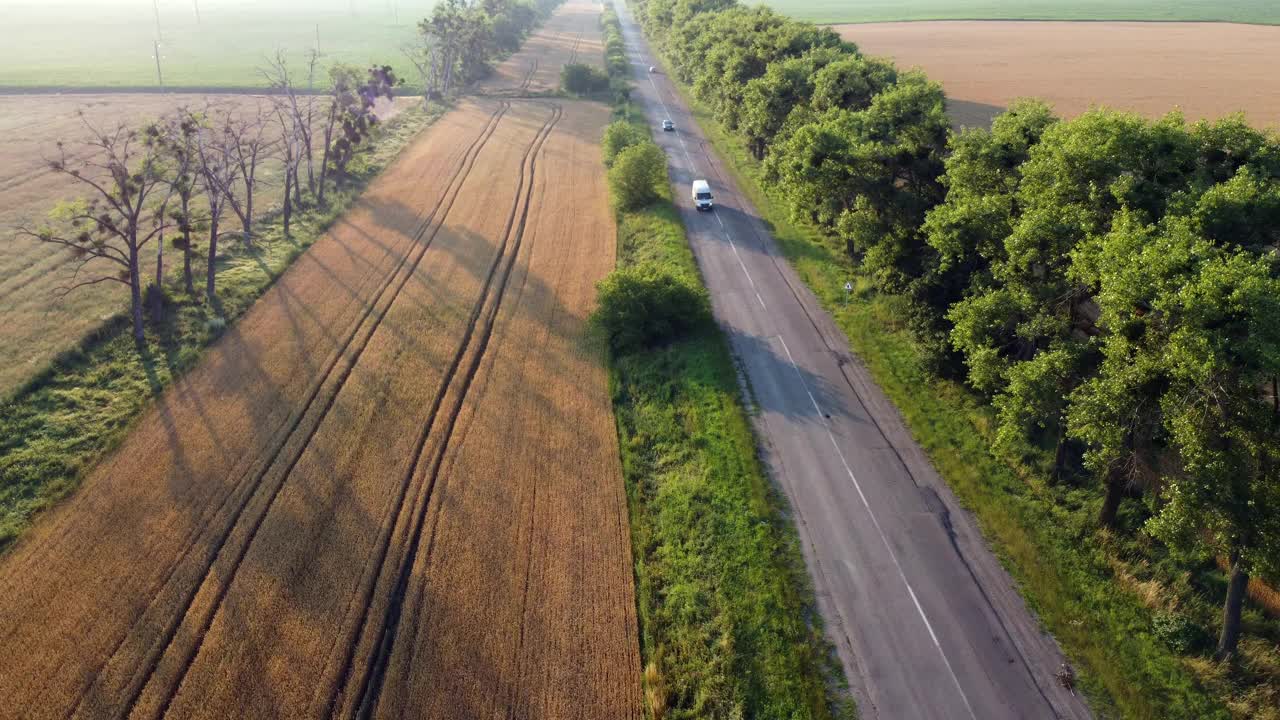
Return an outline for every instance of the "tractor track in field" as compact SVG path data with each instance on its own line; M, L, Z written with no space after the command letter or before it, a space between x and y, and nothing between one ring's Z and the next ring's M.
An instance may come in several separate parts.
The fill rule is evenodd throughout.
M534 57L530 63L530 68L523 78L519 88L526 91L530 86L532 79L537 72L539 63L537 57Z
M506 285L523 243L533 192L537 158L535 154L530 165L528 186L524 189L525 202L515 234L514 248L505 270L502 282L502 293L497 298L488 316L480 347L474 356L465 381L465 385L457 399L455 407L448 420L447 431L443 438L431 468L430 483L434 487L446 455L454 438L454 427L476 374L484 359L492 333L495 321L505 295ZM411 552L416 556L426 522L427 506L424 501L414 532L414 544ZM425 550L424 564L429 563L433 553L436 527L433 522ZM420 613L414 611L409 632L403 634L412 642L417 635ZM561 108L556 104L555 113L542 140L543 144L561 118ZM400 589L401 602L407 586L408 574L412 571L413 557L405 570L405 588ZM416 644L411 644L408 666L412 666L416 651ZM390 649L380 660L384 664L390 660ZM372 710L376 710L376 706L363 714L362 718L372 717ZM399 634L388 635L392 641Z
M487 349L512 271L519 257L530 213L539 155L563 114L562 106L553 104L549 115L525 153L516 199L504 229L503 241L486 277L485 285L468 324L464 339L448 370L430 417L418 439L414 460L404 480L402 494L393 514L398 518L407 510L408 546L396 569L393 586L377 628L366 634L375 587L368 594L358 634L345 661L341 680L333 690L329 705L331 710L344 686L359 687L358 693L347 693L339 717L370 718L375 714L399 629L410 579L418 557L431 498L459 416ZM427 467L411 506L404 507L404 498L422 462L427 439L440 419L439 441L427 459ZM353 657L363 637L368 637L375 643L361 679L353 682ZM441 420L438 411L448 395L453 395L452 403ZM411 644L417 628L417 613L407 635ZM460 376L456 372L469 355L469 361ZM381 551L380 565L385 563L386 548ZM379 577L390 568L380 568ZM432 545L428 540L427 557Z
M214 603L203 619L196 639L183 661L181 670L170 687L166 689L163 702L154 717L163 717L175 696L183 678L189 670L222 603L241 562L247 553L258 530L269 513L272 504L334 403L340 391L391 307L425 255L457 198L478 156L510 107L510 103L504 101L470 147L459 169L443 194L415 235L416 253L407 272L399 273L414 250L405 256L380 290L337 354L338 359L347 353L351 342L367 318L381 305L381 309L343 370L314 423L293 454L266 504L254 522L224 582L220 586ZM147 682L143 681L131 700L128 716ZM398 275L401 279L385 304L382 297L395 281ZM318 387L322 388L337 361L326 369L325 376ZM305 417L311 405L310 397L300 417ZM255 484L259 484L267 472L264 471ZM266 470L276 463L274 457ZM279 449L288 444L286 439ZM250 496L256 493L256 486Z
M327 692L328 698L320 707L331 708L345 685L350 674L357 644L368 619L369 611L378 587L377 580L383 573L383 566L391 547L391 537L399 524L396 520L404 508L404 501L412 485L429 432L454 376L468 348L470 336L487 297L488 283L492 276L492 270L468 321L463 338L448 367L441 383L441 388L428 413L422 432L415 444L414 459L402 480L396 500L390 507L391 522L384 521L380 526L383 530L380 534L375 555L377 572L373 575L363 574L362 590L360 595L362 602L361 620L358 626L352 628L356 634L341 645L347 648L335 678L321 686ZM545 128L545 123L527 147L522 162L521 184L524 180L523 164L533 150ZM520 189L517 190L512 216L516 212L520 199ZM502 258L501 251L494 263Z
M577 60L579 49L583 35L583 31L579 31L575 38L571 48L569 59L567 64L574 64Z
M264 480L309 414L343 357L348 355L362 328L367 328L319 413L292 457L261 513L255 521L219 591L217 601L201 625L202 629L178 679L166 694L166 706L194 657L238 566L252 543L254 534L270 510L271 504L324 418L385 314L421 260L439 228L438 219L442 220L457 197L478 156L511 104L503 101L469 146L456 166L442 195L413 234L413 243L379 287L363 313L358 317L309 390L305 401L293 417L284 433L276 439L266 455L254 458L211 511L203 515L152 595L152 603L189 556L200 536L200 529L239 497L238 505L208 551L200 578L183 597L180 611L174 613L159 642L152 646L127 685L128 698L123 716L128 716L146 687L217 561L251 501L257 494ZM81 691L67 717L78 715L98 676L116 655L139 621L151 607L149 603ZM387 302L382 300L410 259L412 267L403 276ZM259 468L247 485L245 481L254 467ZM372 326L365 322L376 313Z

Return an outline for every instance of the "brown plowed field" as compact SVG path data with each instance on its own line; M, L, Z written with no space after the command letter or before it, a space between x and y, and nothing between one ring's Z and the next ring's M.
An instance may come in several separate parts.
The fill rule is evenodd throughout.
M1280 27L1211 23L939 21L848 25L836 26L842 36L857 43L865 53L892 57L900 66L919 66L943 85L951 101L951 113L959 125L984 126L1014 98L1039 97L1051 103L1059 114L1070 118L1097 104L1157 117L1179 106L1189 119L1213 119L1237 111L1245 111L1250 122L1259 127L1280 127Z
M601 5L589 0L569 0L538 30L528 38L521 51L497 66L493 75L482 84L481 93L492 95L518 95L540 93L559 89L561 72L565 64L578 63L603 68L603 41L599 24Z
M600 349L586 341L594 284L614 263L614 231L606 203L597 140L609 112L600 105L490 99L464 103L412 144L329 235L317 242L213 349L203 363L163 395L116 454L94 471L76 495L45 517L0 565L0 717L481 717L638 717L640 671L626 507Z

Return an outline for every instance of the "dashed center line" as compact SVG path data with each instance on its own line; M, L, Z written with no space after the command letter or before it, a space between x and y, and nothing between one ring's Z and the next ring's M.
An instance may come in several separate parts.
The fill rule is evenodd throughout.
M937 636L904 571L862 489L834 436L829 422L824 422L824 428L873 525L910 596L917 612L941 657L971 718L977 719L960 682ZM778 340L782 345L797 377L809 398L819 417L826 417L810 390L783 337L778 335Z

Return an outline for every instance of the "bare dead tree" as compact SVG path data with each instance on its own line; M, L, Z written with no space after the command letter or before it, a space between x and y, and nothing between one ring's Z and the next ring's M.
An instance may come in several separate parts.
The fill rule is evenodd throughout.
M79 288L117 281L129 288L133 336L138 343L144 340L142 297L141 256L143 248L162 233L167 226L163 208L167 183L154 128L134 129L122 123L109 130L98 129L81 112L80 117L90 136L83 156L70 156L62 142L57 143L57 153L47 164L53 172L71 178L83 188L88 197L59 207L50 214L50 224L34 229L25 227L18 230L20 235L69 250L77 261L72 277L56 291L63 296Z
M184 288L189 295L195 295L192 264L195 248L192 236L202 223L201 216L192 202L200 195L202 188L199 178L200 161L197 146L198 137L201 127L201 119L183 107L158 122L160 147L168 165L168 179L171 198L168 215L180 236L172 241L173 245L183 252L183 276Z
M314 85L319 56L317 48L309 51L306 67L308 93L300 93L284 52L278 49L274 57L268 58L266 66L259 69L261 73L283 102L291 119L292 134L296 139L298 163L295 167L291 185L293 189L293 204L298 207L302 202L300 175L301 162L305 161L307 169L307 188L310 193L317 194L314 167L313 133L316 111L316 96L310 92ZM276 115L281 110L277 106Z
M279 156L283 163L284 187L282 207L283 230L286 237L290 234L291 219L294 209L294 199L299 183L299 167L301 163L301 153L303 146L297 127L297 120L291 112L287 99L277 96L273 101L274 118L279 128L281 136L278 142Z
M268 133L268 116L259 104L253 115L242 116L229 113L223 117L222 131L226 137L224 145L237 168L236 178L240 187L240 192L233 186L224 189L228 206L241 221L244 243L252 247L252 224L254 216L254 200L258 182L256 174L260 163L270 152L273 142Z
M357 83L358 71L353 67L342 65L335 65L330 69L331 89L329 105L324 122L322 138L323 144L316 196L317 202L324 204L326 188L330 165L330 156L335 133L345 113L345 108L352 103L355 96L354 89Z
M208 258L205 293L212 303L216 298L216 261L221 219L228 203L228 198L238 179L239 166L234 159L232 150L228 146L229 136L219 128L204 123L196 135L196 145L198 161L198 179L208 204Z
M429 103L432 98L439 96L439 87L441 79L441 52L439 44L434 36L418 32L414 41L404 43L401 48L402 53L413 65L418 73L422 92L424 107Z

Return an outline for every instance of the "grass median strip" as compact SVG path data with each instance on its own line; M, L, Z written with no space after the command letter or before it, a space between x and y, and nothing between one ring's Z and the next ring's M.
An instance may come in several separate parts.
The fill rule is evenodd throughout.
M630 506L646 689L652 716L678 718L780 717L831 718L823 672L827 664L821 630L811 624L811 599L795 530L761 467L727 344L719 329L709 323L673 343L612 357L612 394ZM619 217L619 267L659 270L701 284L675 207L667 199Z

